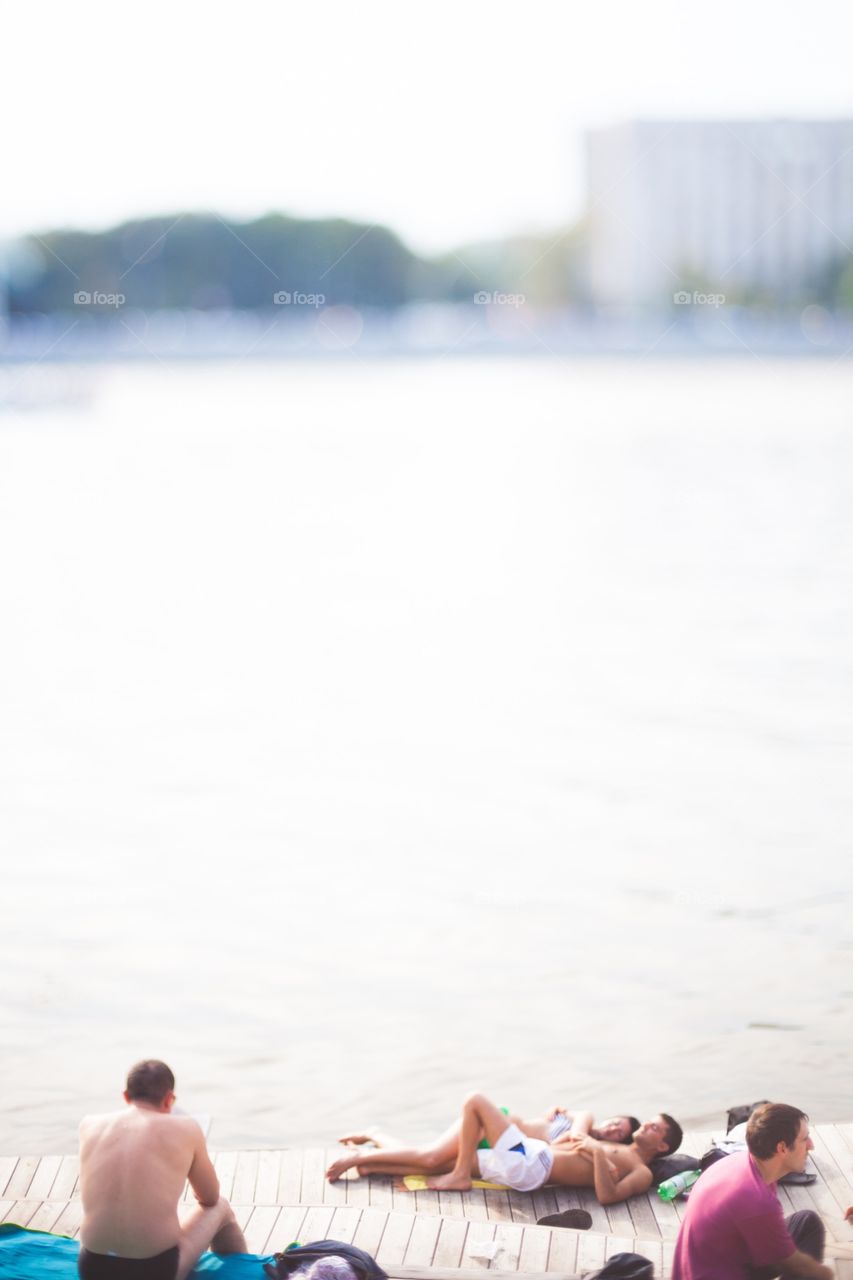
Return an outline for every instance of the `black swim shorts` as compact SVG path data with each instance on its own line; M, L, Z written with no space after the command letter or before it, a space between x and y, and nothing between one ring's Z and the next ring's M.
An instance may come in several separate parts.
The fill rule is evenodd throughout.
M179 1259L179 1249L177 1245L155 1256L144 1258L126 1258L111 1254L99 1254L81 1247L78 1259L78 1270L81 1280L174 1280L177 1274Z

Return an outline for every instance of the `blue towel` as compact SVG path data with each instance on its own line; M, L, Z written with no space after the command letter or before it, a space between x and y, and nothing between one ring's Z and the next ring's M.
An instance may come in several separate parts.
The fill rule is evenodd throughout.
M78 1241L65 1237L25 1229L12 1224L0 1224L0 1276L5 1280L38 1280L55 1277L59 1280L77 1280ZM204 1277L215 1274L219 1280L263 1280L263 1264L271 1258L245 1254L221 1256L209 1252L204 1254L191 1275Z

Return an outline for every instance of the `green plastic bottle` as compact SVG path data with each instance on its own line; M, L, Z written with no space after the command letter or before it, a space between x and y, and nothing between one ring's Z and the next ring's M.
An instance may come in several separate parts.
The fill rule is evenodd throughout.
M668 1202L674 1199L692 1186L700 1176L700 1169L680 1173L662 1182L657 1189L659 1197L663 1200Z

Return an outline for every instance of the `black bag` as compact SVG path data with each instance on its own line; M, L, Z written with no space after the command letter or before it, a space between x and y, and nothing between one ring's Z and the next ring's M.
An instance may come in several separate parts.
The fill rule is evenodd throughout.
M297 1270L324 1257L337 1256L346 1261L352 1268L360 1280L388 1280L387 1274L380 1268L371 1255L351 1244L334 1240L321 1240L304 1245L292 1244L285 1251L274 1254L272 1262L263 1265L265 1273L274 1280L283 1280Z
M593 1273L589 1280L654 1280L654 1270L652 1261L639 1254L628 1252L620 1252L613 1255L603 1268Z
M726 1133L730 1132L735 1126L748 1120L752 1113L760 1106L764 1105L769 1100L760 1100L751 1104L747 1104L731 1108L728 1112Z

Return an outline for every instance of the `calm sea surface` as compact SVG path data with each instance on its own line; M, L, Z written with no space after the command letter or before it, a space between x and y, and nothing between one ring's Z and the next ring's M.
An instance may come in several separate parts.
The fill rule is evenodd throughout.
M418 1139L447 1124L472 1086L529 1112L560 1102L717 1121L729 1105L767 1096L798 1103L818 1119L853 1119L853 918L850 871L853 836L853 374L849 363L756 361L435 361L117 366L80 371L93 393L89 406L0 413L0 825L3 919L0 941L0 1153L73 1150L79 1114L115 1104L130 1062L154 1054L174 1065L181 1105L212 1113L215 1146L330 1143L349 1126L373 1120Z

